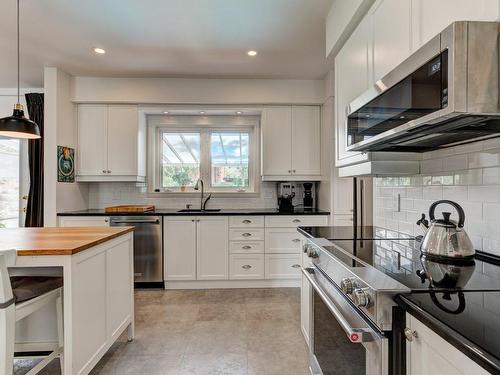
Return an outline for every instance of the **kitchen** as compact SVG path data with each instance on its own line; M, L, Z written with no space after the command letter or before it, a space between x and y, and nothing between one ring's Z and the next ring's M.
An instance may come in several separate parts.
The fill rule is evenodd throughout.
M17 115L0 120L1 164L9 167L2 177L2 200L0 269L4 280L0 294L0 318L7 323L0 353L5 359L1 374L159 373L164 374L473 374L500 373L500 349L497 342L500 282L499 264L500 164L498 77L499 0L390 0L266 2L182 2L173 0L139 7L130 2L119 5L128 11L119 14L88 1L77 13L73 2L46 3L20 0L21 96L16 95L16 21L6 17L6 47L11 52L0 77L0 116L9 116L17 99L38 130ZM17 142L22 129L10 128L13 117L42 139ZM20 280L45 293L20 301ZM37 23L54 25L37 36L52 46L45 49L33 42ZM8 1L2 14L16 14L16 1ZM182 23L184 14L196 15L197 22ZM63 28L69 34L51 45ZM114 31L103 36L95 33L108 27ZM47 304L33 312L44 296ZM102 15L117 20L113 26Z

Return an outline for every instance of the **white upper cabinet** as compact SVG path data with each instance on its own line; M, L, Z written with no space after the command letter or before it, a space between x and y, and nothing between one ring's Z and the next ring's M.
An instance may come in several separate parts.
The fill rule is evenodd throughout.
M267 107L264 112L262 124L262 155L261 160L263 180L303 180L320 179L321 175L320 156L320 106L280 106L278 107Z
M140 146L140 142L145 142L144 132L146 127L139 125L138 110L136 106L109 105L92 105L80 104L78 108L78 115L77 180L82 181L144 181L145 175L145 162L146 156L144 152L145 148Z
M262 176L287 175L291 174L292 132L292 109L289 105L285 107L271 107L265 109L262 121Z
M78 136L77 159L77 176L84 176L93 175L98 176L105 175L107 170L107 106L103 105L86 105L78 107Z
M292 109L292 174L297 175L321 175L320 160L320 108L316 106L294 106Z
M349 152L346 150L347 146L347 107L351 101L368 89L369 82L371 74L371 18L365 17L358 26L344 46L335 58L335 83L337 140L336 155L336 166L340 166L365 161L367 160L367 156L358 152Z
M413 0L411 12L412 22L412 40L413 50L417 49L424 44L454 21L470 20L481 21L497 21L500 16L500 6L498 0L438 0Z
M381 0L375 4L372 10L373 38L373 82L383 77L411 54L411 23L410 19L411 11L411 0Z

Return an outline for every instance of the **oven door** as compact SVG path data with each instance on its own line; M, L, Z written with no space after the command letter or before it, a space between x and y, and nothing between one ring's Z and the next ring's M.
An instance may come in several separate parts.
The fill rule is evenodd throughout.
M337 289L330 280L326 278L317 267L301 269L313 288L313 311L311 315L311 328L312 326L310 357L310 371L312 375L359 375L363 374L384 375L388 374L389 359L388 354L388 340L383 333L373 328L363 316L361 312L356 310Z

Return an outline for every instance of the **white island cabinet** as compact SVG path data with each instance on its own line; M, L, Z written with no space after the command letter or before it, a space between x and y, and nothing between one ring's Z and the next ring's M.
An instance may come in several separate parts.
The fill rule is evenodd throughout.
M88 374L122 333L127 329L130 341L134 336L133 251L133 228L128 227L112 228L86 227L88 228L21 228L0 230L2 246L17 250L17 260L12 272L29 275L41 269L63 276L63 374L68 375ZM51 323L56 312L47 310L48 317L33 314L23 319L19 328L20 338L16 333L16 341L35 350L52 350L57 341Z
M429 327L413 316L407 313L406 315L407 331L412 334L411 341L406 341L407 375L439 374L442 375L455 375L460 374L467 375L471 374L478 375L486 375L490 373L488 372L437 334Z

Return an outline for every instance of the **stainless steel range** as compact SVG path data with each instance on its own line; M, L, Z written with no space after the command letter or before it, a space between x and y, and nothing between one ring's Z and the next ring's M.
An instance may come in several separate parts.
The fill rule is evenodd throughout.
M409 290L406 286L373 267L367 262L354 254L368 252L373 253L374 240L331 241L320 239L309 239L304 246L304 250L311 260L310 265L302 270L313 289L311 324L311 341L310 366L311 374L341 374L345 375L376 374L389 374L390 338L386 331L392 330L392 317L393 297L397 294ZM352 244L352 252L345 251L346 245ZM340 242L342 247L335 243Z
M406 293L429 295L437 309L456 314L466 309L465 294L500 290L500 278L493 278L482 270L493 269L491 265L486 266L485 259L479 255L465 263L450 264L428 258L420 252L420 244L416 240L392 232L389 236L375 236L371 239L337 240L328 240L321 238L309 238L302 248L311 260L301 269L313 289L311 322L310 363L311 374L317 375L404 374L404 351L401 347L401 337L404 341L404 313L402 321L394 297ZM374 233L384 235L383 231L376 230Z

